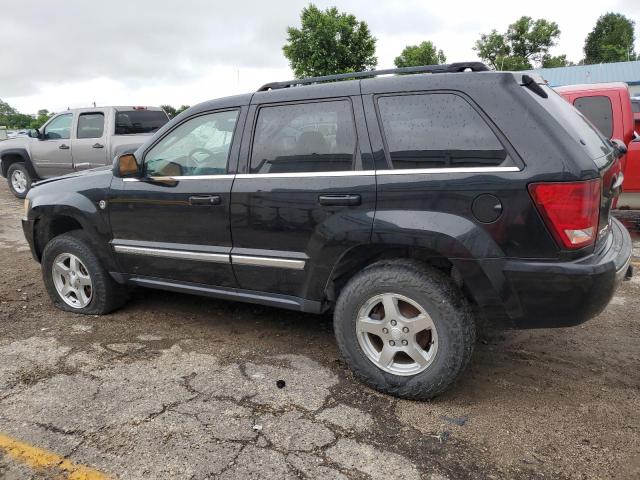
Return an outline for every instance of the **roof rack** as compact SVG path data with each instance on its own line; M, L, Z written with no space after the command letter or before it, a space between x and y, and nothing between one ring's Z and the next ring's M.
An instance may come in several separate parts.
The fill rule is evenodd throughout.
M290 81L274 82L268 83L262 86L257 90L258 92L285 88L299 85L303 85L349 79L366 78L374 77L383 75L398 74L427 73L452 73L470 71L474 72L483 71L488 71L489 69L483 62L458 62L448 64L408 67L380 70L376 70L348 73L289 80Z

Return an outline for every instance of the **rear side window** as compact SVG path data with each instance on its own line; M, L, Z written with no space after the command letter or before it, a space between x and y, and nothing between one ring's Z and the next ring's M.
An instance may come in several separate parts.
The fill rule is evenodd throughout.
M417 94L379 97L378 106L389 154L394 169L417 169L498 166L506 160L507 153L495 134L475 109L463 98L455 94L440 93L436 94Z
M346 100L272 106L260 108L255 131L251 159L251 173L281 173L342 171L351 170L356 148L356 136L352 108L350 102Z
M611 100L606 96L588 96L586 97L579 97L574 100L574 105L585 117L589 119L600 132L607 138L611 138L613 134L613 114Z
M91 113L84 113L80 114L78 119L77 136L78 139L96 138L102 138L104 131L104 113L93 112Z
M154 133L169 121L166 112L154 110L124 110L116 112L115 135L138 134L145 134Z

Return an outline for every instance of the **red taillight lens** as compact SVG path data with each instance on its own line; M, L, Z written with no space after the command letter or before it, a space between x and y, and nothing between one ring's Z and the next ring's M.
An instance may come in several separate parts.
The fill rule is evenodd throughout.
M594 243L597 235L600 205L601 183L600 179L581 182L553 183L536 183L529 185L529 191L539 211L549 228L560 245L567 249L578 249Z

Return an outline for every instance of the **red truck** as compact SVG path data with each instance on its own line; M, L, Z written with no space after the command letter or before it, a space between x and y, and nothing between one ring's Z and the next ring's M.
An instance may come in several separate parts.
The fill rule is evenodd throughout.
M621 140L627 147L628 153L619 160L624 175L623 192L617 203L617 208L623 208L640 209L640 137L637 132L640 119L640 114L634 112L640 105L633 105L626 82L574 85L557 87L556 91L572 104L584 115L608 138Z

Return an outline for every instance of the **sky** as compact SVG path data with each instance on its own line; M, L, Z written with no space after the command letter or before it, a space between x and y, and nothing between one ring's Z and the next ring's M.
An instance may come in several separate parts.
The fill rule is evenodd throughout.
M55 111L91 105L192 105L213 98L254 91L264 83L293 78L291 70L282 52L288 26L300 26L299 13L310 2L302 0L213 1L205 0L111 0L102 2L82 0L11 2L3 0L0 9L0 98L24 113L34 113L41 108ZM621 13L636 21L636 52L640 52L640 0L602 0L595 2L580 0L537 0L533 2L456 0L450 1L315 0L319 8L334 6L368 23L371 32L377 39L378 68L389 68L405 46L429 40L445 52L448 62L478 60L472 46L481 34L496 29L501 32L522 15L557 21L562 33L553 54L566 54L571 61L581 60L584 40L600 15L608 11Z

